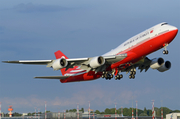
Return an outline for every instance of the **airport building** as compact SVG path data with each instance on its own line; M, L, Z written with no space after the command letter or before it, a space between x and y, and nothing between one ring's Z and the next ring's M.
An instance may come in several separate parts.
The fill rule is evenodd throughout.
M77 113L73 112L64 112L66 113L62 112L51 112L47 113L47 119L59 119L57 118L64 119L83 119L82 116L82 112ZM46 119L45 118L45 114L41 114L40 118Z
M166 119L180 119L180 113L171 113L166 115Z
M60 118L61 119L132 119L132 118L132 116L123 116L122 118L122 116L118 114L114 115L116 114L99 114L91 113L89 117L89 113L87 112L83 113L81 112L78 114L74 112L69 112L65 113L61 112L62 113L54 112L49 112L51 113L47 113L47 119L58 119L59 116ZM138 119L152 119L152 116L138 116ZM44 115L40 115L42 116L40 117L44 119L45 117ZM161 119L161 117L155 117L155 119ZM136 117L133 118L134 119L136 119Z
M46 116L47 118L46 119L132 119L132 116L122 116L118 114L114 115L116 114L99 114L91 113L89 116L89 113L85 113L79 112L80 113L72 112L50 112L46 114L48 116ZM26 116L26 114L23 115L25 116L17 117L1 117L1 119L31 119L29 118L34 119L45 119L45 114L43 112L43 114L35 116ZM166 119L180 119L180 113L171 113L166 115ZM152 116L138 116L138 119L152 119ZM161 119L161 117L155 117L155 119ZM136 119L135 115L133 119Z

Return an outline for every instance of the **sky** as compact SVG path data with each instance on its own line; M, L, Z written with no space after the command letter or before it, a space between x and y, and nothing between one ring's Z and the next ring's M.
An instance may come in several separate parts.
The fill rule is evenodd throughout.
M25 0L1 0L0 9L0 61L11 60L38 60L55 59L54 52L60 50L70 58L79 58L99 56L115 48L129 38L161 22L168 22L169 24L180 28L180 0L175 0L171 1L167 0L153 0L149 1L141 0L132 1L122 0L73 0ZM2 104L2 112L8 112L8 106L13 104L14 112L22 113L29 112L34 112L35 107L44 112L44 102L47 101L47 109L54 112L61 111L68 109L75 109L78 102L80 108L88 109L88 100L91 104L91 109L96 110L104 111L105 108L114 108L114 104L117 103L117 108L126 107L135 107L135 101L138 100L138 109L144 109L145 106L148 110L152 108L152 100L155 100L155 107L167 107L173 110L180 109L180 77L179 73L180 61L179 49L180 39L179 33L171 44L167 47L169 51L168 55L162 55L163 48L147 56L151 59L158 57L171 61L172 65L171 69L162 73L156 70L150 69L145 73L138 71L134 80L128 78L128 74L123 73L124 78L119 81L113 79L109 81L101 78L93 81L84 82L68 83L64 84L57 80L34 79L35 76L42 76L61 75L61 71L53 71L53 69L43 66L33 65L11 64L0 63L0 101Z

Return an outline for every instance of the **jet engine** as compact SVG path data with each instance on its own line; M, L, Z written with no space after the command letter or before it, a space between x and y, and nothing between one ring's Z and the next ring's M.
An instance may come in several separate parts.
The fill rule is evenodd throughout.
M163 72L169 70L171 67L171 62L170 61L166 61L161 67L157 69L158 71Z
M151 59L150 67L153 69L157 69L161 67L164 63L164 59L162 58L156 58L152 60Z
M93 57L95 58L91 59L90 63L90 67L95 68L96 68L103 65L105 63L105 59L101 56L97 57Z
M66 67L68 64L67 60L63 58L62 58L55 60L52 65L52 67L54 70L58 70Z

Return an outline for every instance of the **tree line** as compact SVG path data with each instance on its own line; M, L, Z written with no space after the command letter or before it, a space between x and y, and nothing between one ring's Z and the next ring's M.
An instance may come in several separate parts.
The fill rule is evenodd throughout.
M152 116L152 109L148 109L144 108L144 110L138 109L138 116ZM94 113L99 114L115 114L115 108L106 108L104 111L100 112L99 110L95 110ZM166 113L167 114L175 112L180 112L180 110L172 110L166 107L162 107L163 111L163 117L166 117ZM123 116L132 116L132 108L123 108ZM156 111L156 116L159 117L161 116L161 108L155 107L154 106L155 113ZM116 114L122 115L121 114L121 108L120 108L116 110ZM66 112L77 112L77 110L75 109L69 109L71 110L66 110ZM134 116L136 115L136 108L133 108ZM81 111L82 113L84 112L84 108L80 109L82 110L78 110ZM92 111L91 113L93 113Z
M144 108L143 110L139 109L138 110L138 116L152 116L152 109L148 109ZM115 108L106 108L105 110L101 112L98 110L93 111L90 113L103 114L115 114ZM166 107L162 107L163 109L163 117L166 117L166 113L167 114L175 112L180 112L180 110L172 110ZM123 108L123 116L132 116L132 108ZM154 107L155 113L156 111L156 116L159 117L161 116L161 108ZM14 117L21 116L23 115L17 112L14 112L13 115ZM70 110L66 110L66 112L77 112L77 109L68 109ZM121 114L121 108L120 108L116 110L116 114L122 115ZM30 113L29 111L28 116L33 116L35 115L34 111L33 113ZM133 108L134 116L136 116L136 108ZM83 113L84 113L84 108L81 108L79 111ZM7 117L9 116L8 114L8 113L3 116ZM39 112L40 115L41 114L45 112ZM51 111L46 111L46 113L50 112ZM38 113L38 112L36 113L37 115Z

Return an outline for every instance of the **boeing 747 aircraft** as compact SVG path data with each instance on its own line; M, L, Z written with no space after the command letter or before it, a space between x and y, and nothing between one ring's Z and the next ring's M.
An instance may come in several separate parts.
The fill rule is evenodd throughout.
M62 76L46 76L36 77L34 78L55 79L59 79L61 83L73 82L88 81L97 79L101 77L107 79L105 80L109 80L114 77L117 81L124 77L121 72L129 73L129 79L135 79L136 69L139 69L141 73L143 70L147 71L149 68L156 69L161 72L168 71L171 67L171 61L164 61L164 59L160 57L151 59L148 58L147 55L156 51L164 47L163 54L168 54L167 46L168 46L178 33L178 29L176 27L172 26L167 23L163 22L152 27L140 33L129 39L120 45L116 48L100 56L91 57L85 58L78 58L70 59L60 51L55 52L56 59L50 60L30 60L8 61L2 61L8 63L31 64L42 65L47 65L47 67L51 67L55 70L61 70Z

